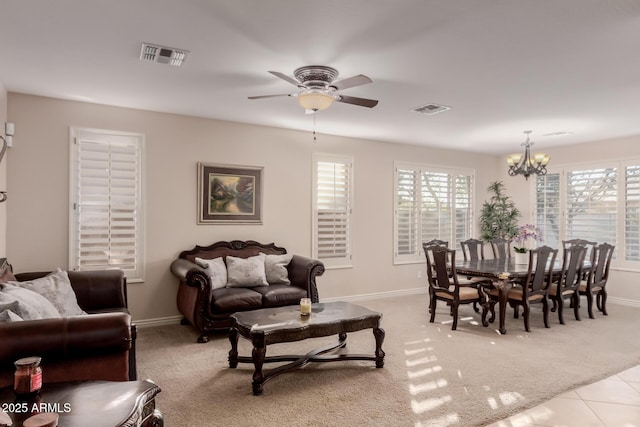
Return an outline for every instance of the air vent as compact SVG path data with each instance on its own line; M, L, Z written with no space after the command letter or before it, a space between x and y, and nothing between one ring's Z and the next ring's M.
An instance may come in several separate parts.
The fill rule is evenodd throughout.
M440 113L451 109L451 107L446 106L442 105L432 104L427 104L416 108L410 111L416 112L421 114L432 115Z
M181 66L186 59L189 53L188 51L179 49L145 43L143 43L141 49L140 60L154 62L176 66Z

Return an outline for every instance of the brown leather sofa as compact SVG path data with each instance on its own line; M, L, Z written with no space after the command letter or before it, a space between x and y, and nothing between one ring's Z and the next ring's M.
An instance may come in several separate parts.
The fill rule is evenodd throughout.
M132 322L127 306L126 278L122 271L116 270L69 272L68 275L79 306L89 314L70 317L0 323L0 387L12 385L15 370L14 361L22 357L37 356L42 357L43 382L48 383L82 380L99 380L124 381L136 379L136 363L135 350L136 326ZM15 278L20 281L32 280L47 275L48 271L15 274Z
M232 256L246 258L262 253L266 254L281 255L287 253L286 249L272 243L264 244L254 241L220 241L206 247L196 246L192 249L180 253L178 258L171 263L171 271L180 280L177 296L177 307L184 317L183 324L191 324L201 332L197 342L208 342L208 336L211 332L228 330L232 325L231 314L240 311L246 311L263 308L299 304L300 298L305 297L311 298L312 302L319 302L316 278L324 273L324 264L320 261L297 255L293 256L287 267L290 284L271 284L267 286L243 287L225 287L212 290L210 279L203 268L195 264L195 258L212 259L220 257Z

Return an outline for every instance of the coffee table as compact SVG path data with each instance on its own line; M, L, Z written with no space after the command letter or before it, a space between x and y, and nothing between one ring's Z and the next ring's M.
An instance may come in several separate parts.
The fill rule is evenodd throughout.
M302 367L311 362L322 362L356 360L374 360L377 368L383 368L385 354L382 348L385 332L380 326L381 314L358 305L345 302L313 303L311 316L301 316L299 306L289 306L234 313L231 317L234 323L229 335L231 346L229 354L229 367L236 368L239 362L255 364L252 385L254 395L262 394L264 383L277 375ZM313 338L334 335L338 335L337 343L315 349L303 355L294 355L266 356L266 347L271 344L291 342ZM376 343L374 354L350 354L346 353L326 354L346 346L347 333L372 328ZM251 341L253 348L251 357L238 355L238 339L239 335ZM263 364L272 362L292 362L273 369L268 372L263 372Z
M11 387L0 389L0 403L5 413L12 419L13 427L22 427L23 421L36 413L35 409L59 413L59 427L131 427L135 426L148 427L162 427L164 423L162 414L155 407L155 396L160 392L160 388L150 380L117 382L109 381L95 381L52 383L45 383L39 395L26 399L17 399Z

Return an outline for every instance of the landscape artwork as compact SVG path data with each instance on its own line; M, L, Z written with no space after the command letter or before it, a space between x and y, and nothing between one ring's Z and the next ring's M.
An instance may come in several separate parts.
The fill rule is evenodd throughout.
M213 223L261 223L261 200L262 168L256 167L199 164L198 172L199 193L198 222L202 224Z

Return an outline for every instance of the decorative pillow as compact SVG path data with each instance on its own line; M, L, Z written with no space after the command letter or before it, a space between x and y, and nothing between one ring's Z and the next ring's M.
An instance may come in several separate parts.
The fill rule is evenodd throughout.
M16 279L10 268L6 267L1 273L0 271L0 283L3 283L9 281L15 281Z
M197 265L205 269L210 278L211 286L212 290L225 287L227 283L227 270L223 258L220 257L212 259L204 259L196 257L195 260Z
M58 268L47 276L29 281L20 282L18 281L6 283L30 290L41 295L49 301L57 310L60 315L64 317L87 314L78 305L76 296L71 285L67 272Z
M269 284L290 284L290 279L289 281L287 266L290 262L294 254L284 254L282 255L266 255L265 265L266 279Z
M13 312L24 320L34 320L46 318L59 318L61 317L55 306L44 297L37 293L25 288L18 287L8 283L0 285L0 305L6 304L10 304Z
M0 323L10 322L17 321L22 321L23 319L18 315L14 312L19 311L19 303L16 299L12 302L8 303L0 303Z
M247 258L241 258L230 256L226 256L227 270L227 287L250 287L262 285L269 285L266 279L265 264L266 254L260 254L255 256Z

